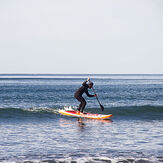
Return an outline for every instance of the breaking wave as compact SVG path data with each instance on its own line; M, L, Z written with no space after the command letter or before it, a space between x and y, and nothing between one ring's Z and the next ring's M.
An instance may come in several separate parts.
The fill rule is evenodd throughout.
M154 119L163 120L163 106L129 106L125 107L115 107L105 108L104 112L101 112L100 108L86 108L85 111L94 113L103 114L113 114L113 120L114 118L119 119L142 119ZM58 110L63 108L39 108L35 107L37 108L28 108L24 109L20 108L0 108L0 118L5 118L30 117L45 117L50 116L54 118L59 115Z

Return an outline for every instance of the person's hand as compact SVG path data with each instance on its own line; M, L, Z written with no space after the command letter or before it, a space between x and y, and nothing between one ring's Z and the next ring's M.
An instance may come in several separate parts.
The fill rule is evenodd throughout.
M87 81L90 81L90 78L88 77Z

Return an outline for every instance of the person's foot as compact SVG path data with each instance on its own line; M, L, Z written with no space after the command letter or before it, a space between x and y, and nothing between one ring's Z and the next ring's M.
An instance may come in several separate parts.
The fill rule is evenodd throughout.
M79 114L82 112L78 111L75 113Z
M88 114L85 112L79 112L82 114Z

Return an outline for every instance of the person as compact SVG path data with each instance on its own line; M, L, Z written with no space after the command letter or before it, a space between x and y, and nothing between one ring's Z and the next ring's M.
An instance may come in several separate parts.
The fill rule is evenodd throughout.
M74 96L80 103L79 107L78 108L79 114L81 112L82 114L87 103L86 102L82 95L84 94L82 93L87 93L85 94L89 97L95 97L96 95L97 94L92 95L88 93L88 87L90 90L93 86L93 82L90 82L90 78L87 79L87 80L83 82L82 86L75 92ZM88 81L88 85L87 83Z

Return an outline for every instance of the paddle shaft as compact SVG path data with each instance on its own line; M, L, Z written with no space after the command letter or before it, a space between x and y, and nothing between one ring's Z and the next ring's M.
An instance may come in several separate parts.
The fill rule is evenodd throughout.
M92 88L92 89L94 93L96 96L95 96L99 104L101 105L101 104L99 100L95 91L93 87Z
M94 88L93 87L92 85L92 89L94 93L96 96L95 96L100 106L102 111L104 111L104 109L103 104L102 106L98 98ZM91 82L90 81L90 79L89 77L87 81Z
M104 108L101 104L99 100L95 91L93 87L92 88L92 89L94 93L96 96L95 96L100 106L102 111L104 110Z

